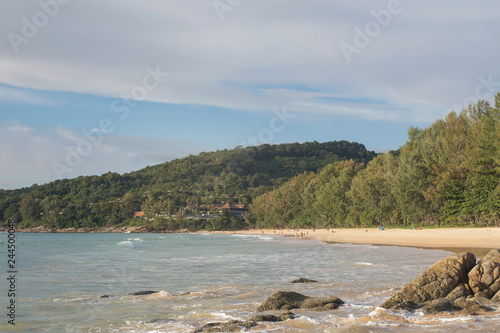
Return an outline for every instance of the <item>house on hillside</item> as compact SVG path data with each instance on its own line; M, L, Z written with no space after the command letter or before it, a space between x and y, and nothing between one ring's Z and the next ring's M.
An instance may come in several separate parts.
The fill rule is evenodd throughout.
M144 212L140 211L134 211L133 216L136 217L144 217Z
M219 212L222 213L226 211L234 215L239 219L241 220L243 219L243 215L248 211L244 204L239 203L237 204L232 204L226 203L221 207L219 208Z

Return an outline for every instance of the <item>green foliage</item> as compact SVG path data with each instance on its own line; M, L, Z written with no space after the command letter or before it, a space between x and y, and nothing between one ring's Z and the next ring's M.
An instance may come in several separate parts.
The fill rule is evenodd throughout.
M491 107L488 102L481 101L457 114L453 111L443 120L439 120L426 129L410 128L408 142L397 151L380 155L368 163L366 168L353 161L336 163L326 166L320 173L308 175L307 184L301 187L296 186L298 180L294 178L280 187L255 198L251 210L257 225L262 227L333 226L347 227L357 225L365 227L380 225L393 226L406 226L415 225L439 226L443 223L455 225L498 226L500 221L500 93L495 98L495 107ZM293 196L287 194L290 189L294 191Z
M43 226L51 228L81 227L92 228L112 226L146 224L154 230L161 230L183 228L194 230L214 227L207 221L195 221L188 219L171 217L189 205L208 205L220 202L241 202L246 205L250 204L254 198L285 183L291 178L304 172L316 172L330 163L353 158L359 162L367 162L374 157L375 153L367 151L363 145L342 141L338 142L268 145L205 153L176 160L122 175L110 172L101 176L79 177L71 180L65 179L18 190L6 191L0 190L0 225L6 225L9 219L16 219L21 227L32 227ZM133 211L144 211L146 218L133 218ZM247 220L252 222L252 217L248 215Z

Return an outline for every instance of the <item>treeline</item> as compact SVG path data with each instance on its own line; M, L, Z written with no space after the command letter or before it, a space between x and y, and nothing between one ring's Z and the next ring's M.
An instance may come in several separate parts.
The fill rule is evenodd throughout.
M366 150L362 144L340 141L322 143L314 142L299 144L262 145L257 147L238 148L190 156L122 175L110 172L101 176L89 176L54 181L43 185L34 185L29 188L8 191L0 190L0 226L6 226L9 219L16 219L20 228L43 226L50 228L64 228L99 227L148 224L153 228L163 229L192 228L228 228L238 223L233 219L223 218L219 221L197 221L182 219L182 209L188 205L213 204L221 201L230 202L241 202L247 206L254 197L264 193L286 182L291 177L306 171L316 172L328 164L349 159L353 159L361 163L370 161L376 154ZM143 211L146 218L133 218L133 211ZM166 216L179 215L177 219L164 219L158 215Z
M499 226L500 218L500 94L496 94L494 108L485 101L481 101L458 114L452 111L444 120L439 120L426 129L410 128L408 141L396 152L390 152L378 156L367 164L351 160L327 166L320 173L306 172L293 178L281 186L254 199L251 208L252 215L248 221L259 227L355 227L428 225L443 226Z

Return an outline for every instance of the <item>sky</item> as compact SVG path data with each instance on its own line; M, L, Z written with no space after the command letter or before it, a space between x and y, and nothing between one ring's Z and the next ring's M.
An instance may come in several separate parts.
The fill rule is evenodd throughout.
M14 189L82 175L99 175L110 171L124 173L194 154L243 146L297 142L346 140L360 143L377 152L395 149L406 143L409 126L424 128L453 110L458 111L480 99L493 100L494 93L500 90L500 19L500 2L492 0L472 1L399 0L349 1L315 0L98 0L2 0L0 6L0 189Z

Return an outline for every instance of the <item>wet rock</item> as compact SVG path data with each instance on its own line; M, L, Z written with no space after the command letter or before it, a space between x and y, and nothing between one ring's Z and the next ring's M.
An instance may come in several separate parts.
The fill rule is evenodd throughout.
M279 317L282 321L284 321L296 318L297 316L297 315L289 311L285 311L281 313Z
M336 297L309 297L295 292L285 291L280 291L268 297L257 309L258 312L273 310L289 310L299 308L303 308L317 310L324 310L335 309L345 302Z
M261 314L252 316L249 320L249 321L258 322L266 321L271 322L276 322L283 321L296 318L295 314L289 311L284 311L278 316L270 314Z
M478 315L486 311L491 311L492 309L491 307L492 303L489 299L482 297L470 297L466 298L462 297L457 299L453 302L454 307L462 310L458 313L461 315Z
M193 331L193 333L210 332L214 333L219 332L239 332L243 329L247 329L253 327L258 324L252 321L248 321L244 322L236 320L225 322L210 323L206 324L199 328Z
M268 314L261 315L263 314L259 315L255 315L250 318L249 321L258 322L265 322L263 321L272 322L277 322L282 321L279 316Z
M459 254L453 254L437 262L427 270L416 277L398 292L380 306L387 309L393 308L406 301L412 301L418 304L445 297L459 285L467 282L469 272L474 266L476 262L475 256L470 252Z
M428 314L435 314L440 312L457 310L456 309L452 301L448 299L444 298L440 298L438 299L426 302L425 301L425 305L420 309L423 311Z
M497 293L500 291L500 250L496 249L493 249L469 272L468 277L470 286L475 295L485 297L491 299Z
M111 296L109 295L104 295L100 296L100 298L108 298Z
M398 310L402 310L411 311L419 308L422 306L412 301L405 301L393 307L392 309Z
M156 291L146 290L147 291L142 291L130 293L127 295L134 296L148 295L152 294L157 293L160 291Z
M294 280L289 283L313 283L318 282L318 281L305 278L301 278Z

